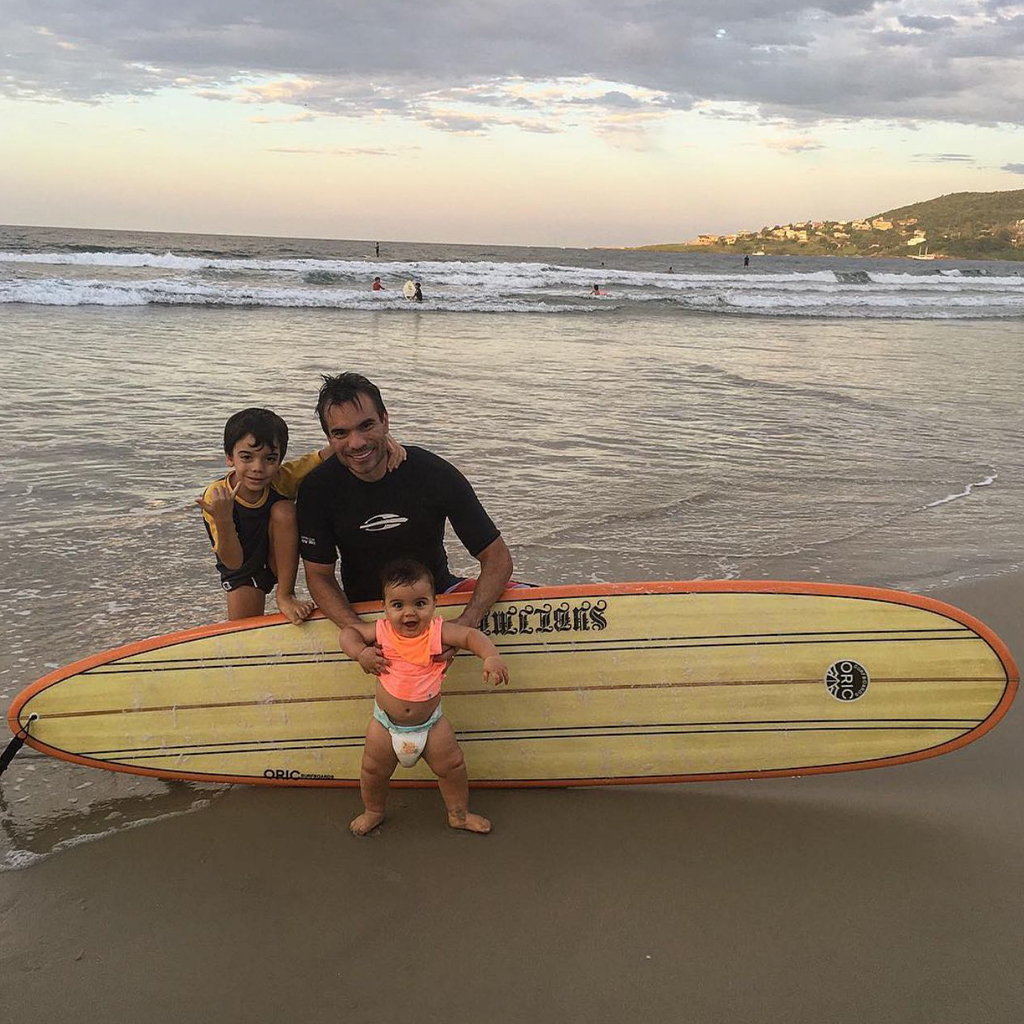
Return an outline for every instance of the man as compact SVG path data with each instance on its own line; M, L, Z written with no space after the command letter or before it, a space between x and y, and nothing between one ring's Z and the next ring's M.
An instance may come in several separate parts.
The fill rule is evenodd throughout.
M438 593L469 589L473 585L450 572L443 542L446 520L481 567L467 607L454 621L475 628L504 590L513 571L509 550L468 482L454 466L425 449L407 446L408 459L390 473L387 468L388 415L377 387L358 373L324 376L316 411L334 455L305 477L298 496L300 548L310 595L324 613L340 627L360 622L349 602L381 599L380 569L393 558L408 557L424 563L433 573ZM335 573L335 560L341 555L341 585Z

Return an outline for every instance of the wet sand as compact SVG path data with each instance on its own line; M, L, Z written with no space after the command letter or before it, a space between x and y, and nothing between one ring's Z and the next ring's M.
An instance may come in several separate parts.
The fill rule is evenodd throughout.
M203 810L64 851L33 867L0 875L0 1011L59 1022L91 1017L131 1022L426 1021L785 1021L789 1023L1018 1021L1024 989L1020 971L1024 901L1024 715L1018 706L991 734L951 755L900 767L802 779L561 791L480 791L475 804L496 823L489 838L448 831L436 792L396 792L388 822L372 838L354 840L345 828L358 803L353 791L286 791L239 787ZM955 587L931 594L978 615L1007 642L1019 662L1024 654L1024 574Z

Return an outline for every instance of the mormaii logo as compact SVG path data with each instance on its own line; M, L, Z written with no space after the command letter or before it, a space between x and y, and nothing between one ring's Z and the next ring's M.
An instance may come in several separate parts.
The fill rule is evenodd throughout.
M408 522L408 519L399 515L391 513L384 513L370 518L360 525L359 529L374 532L379 532L396 528Z

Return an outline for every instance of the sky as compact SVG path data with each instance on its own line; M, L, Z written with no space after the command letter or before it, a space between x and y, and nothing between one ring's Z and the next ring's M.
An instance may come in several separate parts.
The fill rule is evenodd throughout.
M1024 189L1024 4L986 0L628 0L419 0L289 0L0 0L0 223L311 237L581 246L646 244L810 219L851 219L952 192Z

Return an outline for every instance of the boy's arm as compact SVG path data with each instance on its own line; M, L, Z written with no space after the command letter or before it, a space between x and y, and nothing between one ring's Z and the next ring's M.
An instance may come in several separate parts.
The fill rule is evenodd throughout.
M273 484L274 488L281 494L291 499L296 499L299 486L306 476L333 453L329 445L322 449L308 453L298 458L285 461L281 465Z
M365 623L360 621L356 624L348 625L341 629L339 635L339 643L342 649L352 660L357 661L367 674L377 675L391 664L384 658L380 649L376 644L376 627L374 623Z
M389 434L387 434L385 439L387 448L387 470L391 471L397 468L407 457L406 449Z
M196 504L200 507L209 526L213 539L214 551L221 562L229 569L236 569L242 566L244 559L244 553L233 521L234 498L240 484L230 487L225 479L210 486L201 498L196 499Z
M293 624L297 625L308 619L315 609L315 604L311 601L298 599L295 594L295 586L298 563L298 537L297 520L294 503L286 500L272 506L270 541L273 560L272 564L277 576L275 599L278 609Z
M485 681L493 680L494 684L507 683L509 678L508 668L493 641L478 629L466 626L455 621L445 621L442 626L441 637L443 646L456 647L470 651L483 661L483 676Z

